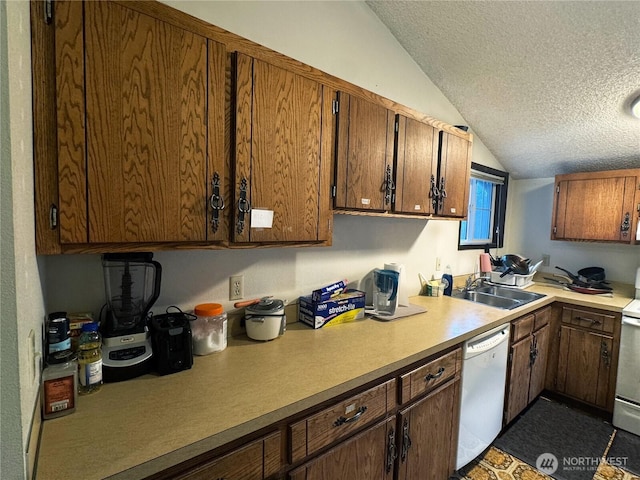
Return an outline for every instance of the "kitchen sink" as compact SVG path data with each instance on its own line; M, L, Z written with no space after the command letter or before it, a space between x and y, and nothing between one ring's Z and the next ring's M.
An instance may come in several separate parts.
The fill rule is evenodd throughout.
M526 304L544 297L546 295L504 287L489 285L484 285L472 290L457 290L451 293L453 297L475 302L498 308L510 310Z

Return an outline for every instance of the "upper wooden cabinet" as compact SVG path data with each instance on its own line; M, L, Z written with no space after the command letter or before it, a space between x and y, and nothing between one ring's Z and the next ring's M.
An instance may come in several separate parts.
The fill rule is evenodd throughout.
M439 131L431 125L398 114L397 119L395 179L395 193L394 212L414 214L435 214L438 200L437 189Z
M437 213L443 217L463 218L467 215L471 161L471 142L462 131L455 133L440 131L440 150L438 176L438 186L439 199Z
M333 211L384 214L437 215L458 218L466 213L471 135L403 106L158 2L105 0L99 2L60 0L53 3L52 21L48 21L45 2L31 2L36 240L37 254L80 253L178 248L214 248L271 245L331 245Z
M338 208L363 210L383 212L391 208L393 181L393 156L395 117L392 111L379 104L339 91L337 102L337 133L335 181L336 180L334 207Z
M551 240L579 240L635 244L640 204L640 169L628 169L611 171L558 175L555 179L555 193L553 210Z
M65 244L81 244L145 242L200 242L224 237L224 232L213 228L207 216L211 186L215 175L224 180L225 168L214 168L214 160L223 159L225 56L224 46L203 37L118 4L107 2L55 2L56 80L60 243Z
M315 81L246 55L238 54L236 70L236 135L234 229L233 241L238 242L316 242L330 239L330 192L329 183L331 167L331 128L323 129L323 120L332 126L331 105L332 101L330 89ZM272 228L264 228L259 221L264 215L273 217Z

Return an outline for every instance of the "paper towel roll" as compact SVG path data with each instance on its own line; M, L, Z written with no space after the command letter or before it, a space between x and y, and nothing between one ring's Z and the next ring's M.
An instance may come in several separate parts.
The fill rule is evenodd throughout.
M490 256L488 253L483 253L481 254L480 255L480 271L483 273L487 273L492 271L491 261Z

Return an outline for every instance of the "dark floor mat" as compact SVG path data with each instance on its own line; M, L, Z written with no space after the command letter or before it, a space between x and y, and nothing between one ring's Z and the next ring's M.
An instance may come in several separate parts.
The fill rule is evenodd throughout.
M560 480L591 480L604 453L614 430L613 426L601 419L570 408L560 403L540 397L527 411L510 426L508 430L494 442L495 446L536 467L544 473Z
M607 457L609 463L614 465L640 476L640 437L622 430L617 430L616 434L613 441Z

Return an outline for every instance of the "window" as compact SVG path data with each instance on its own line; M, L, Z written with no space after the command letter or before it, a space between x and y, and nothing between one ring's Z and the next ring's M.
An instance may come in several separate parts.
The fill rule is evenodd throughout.
M480 249L497 248L503 246L504 228L508 179L508 173L478 164L472 162L471 169L470 189L467 220L460 221L459 250L470 249Z

